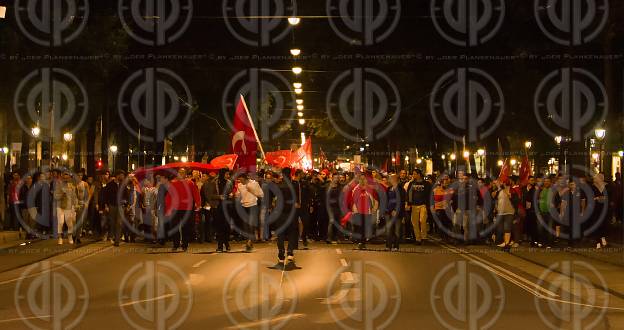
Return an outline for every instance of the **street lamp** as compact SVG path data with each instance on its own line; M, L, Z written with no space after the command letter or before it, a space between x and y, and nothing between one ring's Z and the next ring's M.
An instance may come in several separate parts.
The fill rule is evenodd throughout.
M500 167L502 167L504 164L503 160L498 160L497 165Z
M532 145L532 142L527 140L525 143L525 145L524 143L526 149L531 149Z
M466 160L467 159L470 157L470 151L466 150L463 152L463 156Z
M295 49L291 49L290 51L291 55L296 56L297 56L301 54L301 50L296 48Z
M63 137L65 142L71 142L73 138L73 134L68 132L66 133L64 133Z
M297 105L297 110L301 111L304 110L305 107L302 105Z
M300 18L298 17L289 17L288 20L289 24L294 26L299 24L300 22Z
M450 159L453 160L457 159L456 158L456 154L454 153L453 153L450 155Z
M300 67L294 67L293 66L292 71L295 75L298 75L302 73L303 69Z
M599 140L603 140L605 138L606 134L606 130L603 128L596 128L594 132L597 139Z
M303 112L299 112L297 113L298 117L303 117L304 113L303 115Z
M7 154L8 154L9 150L9 148L5 146L1 148L2 153Z
M303 89L299 88L295 88L295 93L298 95L303 93Z
M293 87L297 89L303 88L302 87L302 83L298 82L294 82L296 83L293 83Z
M619 150L618 152L618 156L620 157L624 157L624 150ZM6 154L8 151L5 151Z
M559 145L560 145L563 139L563 137L561 136L555 136L554 139L556 144Z
M110 152L112 153L113 159L113 173L115 169L115 157L118 150L118 147L115 145L111 145L109 148Z
M483 157L485 154L485 150L483 149L478 149L477 151L477 155L481 157Z
M40 136L41 130L38 126L36 126L31 129L31 134L32 132L33 137L38 138Z
M301 118L300 120L299 118L299 123L300 125L304 125L305 123L305 119Z
M303 105L304 101L303 99L297 99L296 102L297 105Z

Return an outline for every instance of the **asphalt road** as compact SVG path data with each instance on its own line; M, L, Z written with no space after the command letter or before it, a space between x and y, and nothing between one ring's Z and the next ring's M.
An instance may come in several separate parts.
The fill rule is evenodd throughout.
M618 291L624 281L615 265L592 259L580 261L573 254L556 251L548 255L555 261L547 265L530 262L525 255L519 256L483 248L456 248L437 243L424 246L405 246L401 252L384 252L381 245L370 245L367 251L356 251L353 245L312 244L309 250L296 251L296 263L299 269L285 272L268 268L276 263L276 249L273 243L257 244L253 253L244 253L242 244L234 244L232 253L215 254L213 244L193 245L189 251L173 253L167 249L141 244L125 244L116 249L104 241L61 253L16 269L0 272L0 328L5 329L160 329L448 329L624 329L624 297ZM5 254L0 257L6 263L17 256Z

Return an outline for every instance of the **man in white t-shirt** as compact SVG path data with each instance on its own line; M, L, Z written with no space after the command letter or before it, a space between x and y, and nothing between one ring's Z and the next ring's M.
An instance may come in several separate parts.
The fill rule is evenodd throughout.
M259 226L259 217L258 198L264 197L263 190L257 181L250 179L246 173L242 173L238 178L236 197L239 198L243 211L241 215L243 219L242 223L244 228L242 230L247 239L246 247L246 251L250 253L253 248L253 240L256 236L256 230Z

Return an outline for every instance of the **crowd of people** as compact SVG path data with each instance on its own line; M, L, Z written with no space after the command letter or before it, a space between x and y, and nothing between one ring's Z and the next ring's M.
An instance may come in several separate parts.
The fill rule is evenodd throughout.
M424 175L420 169L383 173L375 170L357 169L352 173L325 169L318 171L260 169L255 174L223 169L218 172L202 173L196 170L181 168L174 172L152 173L140 177L120 171L105 171L93 177L60 169L24 174L14 171L6 189L9 215L3 229L23 229L29 238L55 238L59 243L79 244L84 236L110 241L117 247L121 240L165 245L170 240L174 249L188 249L190 242L217 242L217 252L231 251L231 241L242 241L247 252L253 251L254 243L278 240L279 261L294 257L293 251L313 240L336 244L340 241L351 241L364 250L368 244L385 242L386 250L397 251L403 243L428 244L431 236L448 244L491 244L507 249L524 244L547 249L565 243L573 246L590 244L597 249L607 246L611 226L622 223L622 181L619 172L613 182L606 183L603 174L573 177L563 174L529 177L527 181L516 177L489 179L457 171L453 176L442 174Z

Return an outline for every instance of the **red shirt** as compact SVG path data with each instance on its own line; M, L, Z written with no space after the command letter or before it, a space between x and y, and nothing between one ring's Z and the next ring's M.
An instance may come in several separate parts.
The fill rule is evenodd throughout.
M375 190L369 186L363 187L358 184L353 191L353 197L354 209L353 207L355 213L364 214L372 214L373 208L373 204L377 199L377 195Z
M165 200L165 214L170 215L172 210L185 211L191 211L200 208L201 202L199 191L194 183L190 180L179 180L175 179L169 183Z

